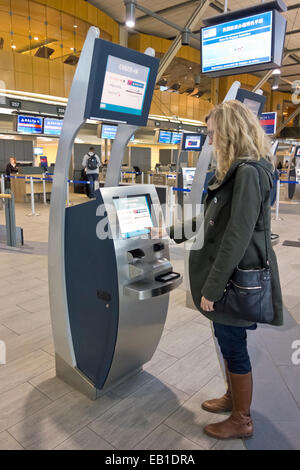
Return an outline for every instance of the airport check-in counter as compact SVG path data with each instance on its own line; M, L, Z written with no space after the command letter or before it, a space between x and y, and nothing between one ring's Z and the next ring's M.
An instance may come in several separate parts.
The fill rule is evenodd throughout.
M135 371L152 358L161 337L168 309L169 292L176 288L182 281L182 277L173 271L169 258L168 240L156 240L150 238L149 227L157 226L162 214L159 200L154 186L144 185L137 185L115 188L103 188L96 192L96 200L69 208L66 212L65 238L69 241L65 245L66 285L69 316L74 352L78 371L99 391ZM64 364L60 357L56 357L58 375L62 374L66 380ZM86 264L86 259L93 260ZM103 238L104 232L108 236Z

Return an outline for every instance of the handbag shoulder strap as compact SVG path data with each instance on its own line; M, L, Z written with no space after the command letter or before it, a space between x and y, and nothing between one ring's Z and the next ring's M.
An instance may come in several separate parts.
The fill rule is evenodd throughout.
M266 261L266 267L270 268L269 267L269 254L267 238L266 227L266 218L264 206L264 202L262 186L261 173L258 168L258 164L252 161L249 161L249 160L239 165L248 164L252 166L257 170L259 178L259 182L261 197L261 210L263 218L264 231L265 241Z

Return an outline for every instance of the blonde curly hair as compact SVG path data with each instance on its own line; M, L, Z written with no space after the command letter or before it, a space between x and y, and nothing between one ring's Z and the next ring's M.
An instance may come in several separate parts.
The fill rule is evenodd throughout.
M205 121L212 120L214 130L213 145L217 166L216 176L219 181L223 180L231 165L238 159L248 159L259 160L263 157L274 165L274 160L271 149L271 141L262 128L258 119L250 109L242 103L236 100L230 100L215 107L206 118Z

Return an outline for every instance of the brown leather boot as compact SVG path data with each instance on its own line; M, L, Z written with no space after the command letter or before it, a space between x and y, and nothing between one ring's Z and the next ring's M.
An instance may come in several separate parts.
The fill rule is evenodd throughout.
M231 390L230 377L228 368L227 361L224 361L226 377L227 385L227 391L224 396L220 398L209 400L206 401L202 403L201 407L206 411L213 413L222 413L230 411L232 411L232 397Z
M230 379L232 391L233 405L233 410L231 416L224 421L206 426L203 431L210 436L219 439L246 438L253 436L253 424L250 413L250 409L252 398L252 374L251 372L247 374L236 374L230 373Z

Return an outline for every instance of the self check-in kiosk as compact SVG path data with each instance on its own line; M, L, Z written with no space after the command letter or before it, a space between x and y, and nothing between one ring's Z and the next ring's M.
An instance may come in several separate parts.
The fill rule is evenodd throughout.
M163 215L154 185L119 186L120 172L125 149L131 137L139 126L146 125L159 62L155 58L100 39L98 28L90 28L76 71L68 103L58 150L51 204L49 238L49 283L51 315L55 349L56 371L58 376L94 400L111 386L133 373L152 358L162 334L168 308L169 292L181 284L181 276L173 271L169 258L168 239L150 239L151 227L157 226ZM87 119L111 121L119 123L107 171L105 187L96 191L96 199L66 209L66 183L73 143L78 131Z

